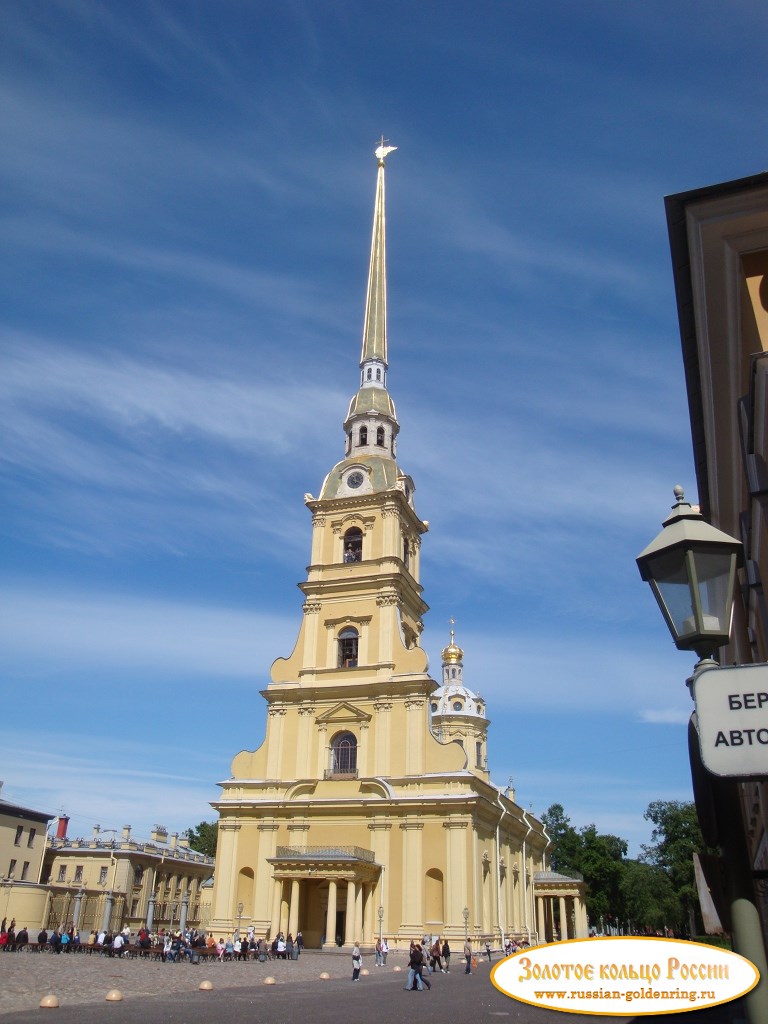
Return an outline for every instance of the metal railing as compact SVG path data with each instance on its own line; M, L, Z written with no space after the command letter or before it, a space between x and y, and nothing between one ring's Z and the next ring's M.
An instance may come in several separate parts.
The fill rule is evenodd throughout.
M357 846L277 846L276 851L276 857L289 859L293 858L310 859L351 859L375 862L374 852Z
M358 777L358 773L357 769L349 770L350 769L344 770L336 768L332 768L324 770L324 780L333 779L355 779Z

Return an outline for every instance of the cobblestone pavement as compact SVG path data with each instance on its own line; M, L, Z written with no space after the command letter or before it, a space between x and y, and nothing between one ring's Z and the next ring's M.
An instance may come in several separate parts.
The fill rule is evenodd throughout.
M265 1021L269 1024L337 1024L341 1004L348 1019L366 1021L375 1016L392 1024L412 1024L415 1015L422 1024L506 1024L551 1024L566 1024L595 1021L595 1015L565 1014L522 1004L503 995L490 983L488 965L483 959L470 979L463 975L463 965L449 975L432 977L432 991L423 994L402 992L407 973L394 970L407 964L406 954L391 954L386 968L375 968L372 956L365 958L361 985L352 985L350 955L305 951L298 961L177 963L120 959L86 954L0 953L0 1016L13 1015L13 1024L35 1024L45 1017L61 1024L102 1024L107 1014L112 1024L134 1024L139 1017L143 1024L195 1024L213 1018L219 1024ZM743 1017L733 1004L708 1010L685 1013L685 1024L728 1024ZM50 992L58 997L60 1009L40 1009L40 1000ZM681 1016L653 1016L654 1024L682 1024ZM113 989L121 990L123 1002L106 1002L106 994ZM202 980L212 981L213 992L199 992ZM612 1024L626 1024L638 1018L611 1017ZM276 979L274 987L262 984L268 975ZM320 981L320 972L328 972L330 981Z
M108 991L119 988L126 1000L137 997L165 996L197 990L201 981L210 979L216 991L261 985L265 977L272 976L278 985L317 980L321 972L327 972L334 979L351 978L351 962L349 956L305 952L297 961L204 962L196 966L187 962L171 963L133 959L110 958L98 955L22 952L0 954L0 1015L37 1008L45 995L55 993L62 1007L90 1003L104 1003ZM386 968L374 968L372 956L369 965L371 973L391 972L394 964L391 960Z

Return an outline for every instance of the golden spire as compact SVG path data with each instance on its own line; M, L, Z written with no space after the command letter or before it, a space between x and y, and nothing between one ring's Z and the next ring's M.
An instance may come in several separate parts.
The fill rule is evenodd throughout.
M371 251L361 356L361 367L369 360L376 360L386 368L387 362L386 271L385 194L384 170L386 157L397 148L387 144L383 134L379 145L375 151L378 167Z

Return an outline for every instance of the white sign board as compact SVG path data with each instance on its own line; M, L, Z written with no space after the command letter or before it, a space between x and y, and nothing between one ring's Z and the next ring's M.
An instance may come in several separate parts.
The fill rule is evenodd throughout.
M714 775L725 777L768 777L768 664L704 668L694 677L693 692L696 707L701 757L705 768Z

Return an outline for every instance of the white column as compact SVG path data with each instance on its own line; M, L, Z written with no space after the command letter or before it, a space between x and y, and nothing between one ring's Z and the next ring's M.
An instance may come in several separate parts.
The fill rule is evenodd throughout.
M364 885L361 883L356 884L355 911L355 921L353 941L361 943L365 941L363 930L363 911Z
M325 947L335 947L336 943L336 924L337 902L337 883L333 878L329 882L328 902L326 916L325 941Z
M292 878L291 883L290 902L288 924L288 931L294 940L298 930L300 895L300 881Z
M274 882L270 932L270 938L275 938L280 930L280 920L282 901L282 894L283 884L282 880L275 879Z
M560 939L565 941L568 937L568 924L566 908L566 900L562 895L559 899L560 923Z
M544 942L546 939L546 922L545 913L544 898L540 896L536 897L537 909L537 928L539 940Z
M355 909L356 901L355 884L354 880L348 880L347 885L346 910L345 921L345 932L344 941L345 945L352 945L356 937L353 933L355 928Z

